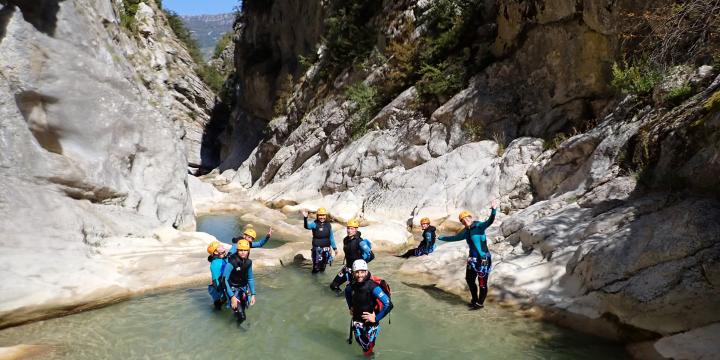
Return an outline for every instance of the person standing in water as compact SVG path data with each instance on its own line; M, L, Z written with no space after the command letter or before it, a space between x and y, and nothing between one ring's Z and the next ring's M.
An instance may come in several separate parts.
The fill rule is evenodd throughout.
M222 305L226 303L227 299L223 280L222 279L224 268L226 267L227 261L226 257L228 254L230 246L215 240L208 245L207 250L209 255L208 260L210 263L211 279L212 283L208 287L208 291L212 299L216 310L221 310Z
M351 269L354 261L360 259L370 262L374 259L374 254L372 253L370 241L361 237L361 233L358 231L359 225L359 221L355 219L352 219L347 222L347 235L343 240L343 248L345 259L345 264L330 284L330 288L335 291L340 291L340 285L347 281L350 281Z
M430 225L430 219L427 217L423 217L420 222L422 231L423 229L422 238L423 238L417 248L411 249L398 257L409 258L413 256L417 256L428 255L434 251L436 246L435 244L436 238L436 228Z
M257 235L252 224L247 224L245 228L241 238L240 237L232 239L233 245L229 252L231 254L236 253L237 249L237 244L242 238L250 243L251 248L259 248L264 246L269 240L271 236L273 231L272 227L270 227L267 234L262 240L258 241L254 241Z
M335 243L334 236L331 225L327 220L328 213L325 208L319 208L316 213L317 218L314 222L308 223L308 211L303 209L302 212L304 219L304 228L311 230L313 235L312 242L312 260L313 264L312 273L324 272L327 265L331 263L336 253L337 248Z
M360 259L353 261L352 270L352 279L345 289L345 294L346 300L351 316L351 326L350 330L356 341L363 349L364 355L368 356L372 355L376 340L380 332L380 327L379 322L393 307L390 300L390 296L382 287L384 282L378 279L382 284L375 282L369 271L367 261ZM349 338L348 342L352 342Z
M487 245L487 239L485 231L493 222L495 218L498 204L497 200L491 201L491 213L489 218L485 222L477 221L473 221L473 217L471 213L467 211L462 211L459 215L459 220L466 227L457 234L453 236L440 236L437 240L450 242L464 240L467 242L469 249L469 256L467 261L466 274L466 280L471 296L471 300L469 306L472 310L483 308L485 299L488 291L488 279L492 263L491 260L491 254Z
M237 242L237 252L228 257L228 266L225 266L224 274L225 288L227 296L230 300L231 305L239 324L246 319L245 310L249 307L254 305L256 300L254 282L254 278L252 268L252 261L249 256L251 245L249 241L244 239Z

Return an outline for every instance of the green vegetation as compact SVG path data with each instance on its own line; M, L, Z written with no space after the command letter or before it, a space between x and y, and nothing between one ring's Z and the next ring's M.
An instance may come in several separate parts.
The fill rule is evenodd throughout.
M190 30L186 27L177 13L169 10L163 10L166 15L168 23L176 36L185 46L196 65L195 71L204 83L208 85L212 89L214 93L219 94L223 91L223 87L225 82L225 77L216 69L205 64L197 42L192 36Z
M470 141L478 141L482 139L485 134L485 130L483 124L479 120L470 118L463 123L462 128L465 133L467 137Z
M716 112L720 111L720 90L716 91L708 98L704 104L704 109L708 111L709 112Z
M233 41L234 32L232 31L225 33L218 41L218 42L215 47L212 58L216 59L220 57L225 48L229 45L231 41Z
M692 96L692 87L687 83L672 89L666 96L665 101L673 106L677 106L685 100Z
M426 35L421 39L418 52L420 65L418 70L419 80L417 86L420 97L426 102L433 102L437 105L445 101L456 92L467 85L470 76L478 71L488 62L489 54L485 46L475 43L477 29L482 25L482 2L478 0L437 0L431 7L420 19L427 29Z
M625 60L622 66L615 62L612 67L612 74L613 78L611 82L611 86L621 93L626 94L645 95L651 92L654 86L658 84L662 79L660 73L645 61L634 61L629 63Z
M131 32L131 33L135 33L136 29L135 16L137 12L139 4L142 0L123 0L123 7L124 11L120 15L120 22L121 26L125 28Z
M555 136L550 140L545 140L543 143L543 148L545 151L550 149L554 150L558 148L564 141L568 139L568 135L562 132L555 134Z
M327 61L322 71L323 78L329 79L335 76L345 69L366 58L372 50L376 36L376 31L369 23L372 18L382 10L382 0L344 0L336 2L331 14L325 21L325 43L327 47Z
M435 66L430 64L424 63L420 71L421 79L415 84L419 95L422 97L436 97L441 103L447 101L448 97L462 89L465 84L466 71L462 64L450 61L445 61Z
M352 140L357 139L366 133L368 129L368 125L376 111L378 110L377 93L376 89L361 82L348 87L345 92L347 99L354 102L355 106L352 111L352 118L353 120L350 129Z
M302 69L302 71L306 71L308 69L314 64L316 60L314 57L310 56L307 57L299 54L298 58L298 62Z

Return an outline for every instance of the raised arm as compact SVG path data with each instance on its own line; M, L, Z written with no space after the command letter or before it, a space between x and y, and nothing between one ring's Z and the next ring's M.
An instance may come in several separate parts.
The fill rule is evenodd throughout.
M464 240L466 236L465 234L467 229L463 229L455 235L453 236L439 236L437 239L441 241L452 242Z
M311 230L316 228L316 226L315 222L308 222L308 219L306 215L304 218L304 228L307 229Z
M373 291L373 295L382 302L383 306L379 313L375 314L375 321L378 322L385 316L390 306L390 302L389 297L382 290L380 286L376 286Z
M253 241L251 244L251 248L259 248L264 246L269 240L270 239L270 235L266 235L262 240L258 241Z
M491 213L489 217L486 221L483 222L479 222L478 227L479 225L482 229L483 230L487 229L494 221L496 214L496 208L491 208Z

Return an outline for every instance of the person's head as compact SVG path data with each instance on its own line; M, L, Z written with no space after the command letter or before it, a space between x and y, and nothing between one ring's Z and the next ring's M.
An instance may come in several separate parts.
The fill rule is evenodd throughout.
M244 239L238 241L237 246L237 252L240 257L244 259L248 257L251 246L249 241Z
M318 221L322 222L326 222L328 213L327 209L321 207L316 211Z
M356 281L361 282L365 280L368 275L368 265L366 261L361 259L360 259L353 261L352 269L353 273L353 277Z
M243 233L243 239L250 242L254 241L256 237L256 232L253 228L249 227L245 229L245 230Z
M359 221L356 219L350 219L347 223L347 233L349 237L355 236L359 227Z
M430 225L430 219L427 217L423 217L420 221L421 228L422 230L426 230Z
M468 211L465 210L461 212L460 213L458 217L460 222L466 227L470 227L473 221L473 215Z
M219 256L222 250L224 249L219 241L215 240L215 241L210 242L207 248L208 255L209 254L215 256Z

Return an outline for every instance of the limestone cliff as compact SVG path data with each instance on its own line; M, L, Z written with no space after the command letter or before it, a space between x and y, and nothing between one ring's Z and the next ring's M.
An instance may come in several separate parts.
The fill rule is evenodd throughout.
M379 1L373 2L246 1L235 61L238 72L235 115L225 139L242 139L226 142L217 180L246 188L257 198L289 211L326 205L338 221L361 216L366 224L391 223L402 230L428 215L445 231L458 230L457 213L467 207L483 217L492 198L500 198L502 213L492 228L495 298L536 304L574 320L577 327L627 342L663 339L648 347L666 357L694 357L666 346L676 334L710 328L720 320L718 282L720 211L718 175L720 165L717 69L708 65L679 72L688 95L673 104L644 96L622 96L611 89L611 65L623 58L624 16L644 13L669 2L595 1ZM466 48L438 37L432 42L450 49L439 56L457 60L472 72L467 78L428 98L428 85L448 85L432 71L451 77L453 64L439 62L418 72L416 77L397 75L402 66L418 66L403 60L405 46L432 36L429 12L440 3L475 3L471 24L455 33L468 43ZM411 282L427 284L464 296L464 244L446 244L432 256L410 260L403 269ZM356 28L366 30L372 50L338 68L338 55L327 50L340 48L328 31L345 31L336 22L321 22L320 12L334 19L354 20ZM292 79L289 94L282 92L282 78ZM594 319L592 327L577 319ZM271 111L280 100L282 112ZM305 14L309 16L281 16L290 13Z
M193 228L194 218L187 187L187 146L191 153L200 151L181 139L197 139L213 98L193 72L190 57L174 37L154 3L140 3L134 18L134 32L120 26L120 16L124 11L120 2L79 0L33 2L8 0L0 2L0 149L0 248L0 271L3 279L0 290L0 327L38 315L38 309L71 309L79 304L88 304L102 297L109 298L140 284L130 285L132 274L126 263L110 261L103 253L109 247L128 250L122 255L129 262L138 261L131 249L157 245L154 240L140 240L160 227ZM199 114L196 123L188 120L193 114Z

